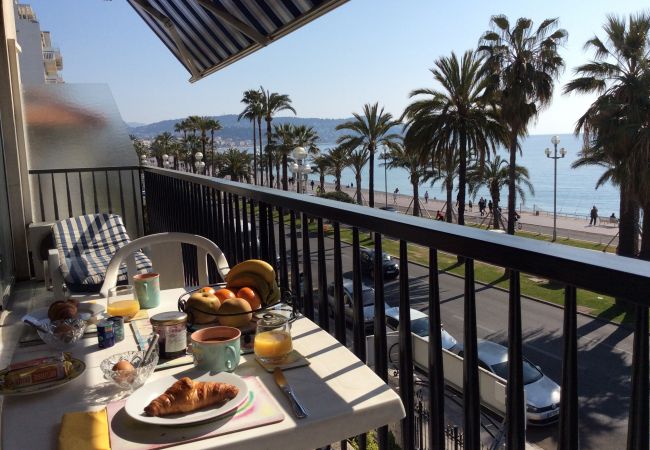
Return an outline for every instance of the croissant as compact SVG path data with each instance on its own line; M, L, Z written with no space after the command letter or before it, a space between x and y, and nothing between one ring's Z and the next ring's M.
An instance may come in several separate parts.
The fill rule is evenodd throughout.
M240 391L237 387L229 384L216 382L196 382L187 377L183 377L166 390L164 393L149 403L149 404L144 410L146 415L153 416L162 416L179 413L185 413L190 412L215 404L224 402L235 398Z

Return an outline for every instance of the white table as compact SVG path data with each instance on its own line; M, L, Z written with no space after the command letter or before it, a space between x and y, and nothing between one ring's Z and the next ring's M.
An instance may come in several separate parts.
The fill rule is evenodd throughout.
M181 445L182 449L303 449L320 447L401 420L405 414L400 397L350 351L308 319L302 318L292 324L294 347L312 362L309 366L286 371L285 375L298 397L310 413L309 417L301 420L295 419L290 405L274 382L272 375L263 370L254 360L254 355L244 355L235 373L242 376L253 375L259 377L284 413L286 418L281 422ZM131 330L127 325L125 340L108 349L98 349L96 338L83 338L71 353L86 363L87 369L79 378L56 390L30 396L10 397L5 400L2 418L2 449L55 448L62 414L66 412L100 409L115 398L116 390L112 384L103 379L99 364L105 358L113 354L137 348ZM158 312L176 310L176 302L184 289L174 289L161 292L161 306L149 311L149 317ZM51 353L43 345L16 349L14 361L26 360ZM149 380L186 370L188 365L155 372Z

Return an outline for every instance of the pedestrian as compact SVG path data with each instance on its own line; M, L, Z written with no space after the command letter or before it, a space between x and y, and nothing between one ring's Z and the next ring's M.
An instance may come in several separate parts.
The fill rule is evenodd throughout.
M311 180L310 185L311 185L311 189L312 191L314 190L315 182L314 180Z
M481 197L478 203L479 206L480 216L484 216L485 208L485 199L482 197Z
M428 190L426 190L424 195L425 203L428 203L429 195Z
M460 198L460 193L458 193L457 196L456 202L455 206L457 207L459 206Z
M491 200L489 200L488 205L488 209L491 214L492 212L493 204Z
M399 188L396 187L393 193L393 197L394 203L395 205L397 202L397 200L399 192Z
M473 204L471 198L468 203L469 211L472 212Z
M436 214L436 220L440 221L444 221L445 220L444 216L439 209Z
M350 182L350 188L354 188L354 183L352 182Z
M590 221L589 225L591 226L593 223L593 226L596 226L596 224L598 217L598 211L595 205L594 204L590 212Z

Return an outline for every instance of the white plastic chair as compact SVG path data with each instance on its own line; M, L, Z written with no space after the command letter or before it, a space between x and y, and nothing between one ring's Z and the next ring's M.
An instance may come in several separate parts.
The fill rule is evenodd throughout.
M208 284L208 271L207 256L210 255L216 264L219 275L223 280L230 269L224 254L214 242L202 236L175 232L169 232L145 236L134 240L119 249L113 257L107 269L106 275L100 293L102 297L107 298L109 289L116 285L120 265L126 260L129 283L133 284L133 277L137 272L133 253L138 250L143 249L151 261L155 272L160 274L160 288L165 289L183 287L185 283L182 250L181 244L188 244L196 246L199 284L204 285Z

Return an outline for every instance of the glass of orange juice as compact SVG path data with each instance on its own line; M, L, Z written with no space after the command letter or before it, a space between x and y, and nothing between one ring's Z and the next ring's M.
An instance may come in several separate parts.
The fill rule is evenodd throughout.
M287 317L281 315L268 313L258 319L254 344L254 351L256 356L263 362L274 364L281 363L289 354L292 350L292 340L290 332L290 324Z
M126 322L131 319L139 312L140 308L139 302L136 298L133 286L129 285L123 285L110 288L108 294L108 304L107 313L111 316L122 316Z

